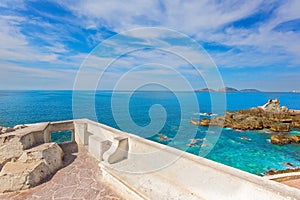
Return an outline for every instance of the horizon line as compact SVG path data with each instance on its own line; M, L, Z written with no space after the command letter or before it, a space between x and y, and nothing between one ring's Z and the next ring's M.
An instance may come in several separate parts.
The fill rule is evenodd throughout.
M260 91L262 90L256 91L252 91L246 92L238 90L239 91L231 91L227 92L215 90L213 91L197 91L200 89L190 90L172 90L174 91L166 90L121 90L105 89L97 90L99 89L94 90L84 89L80 90L68 89L8 89L0 89L0 91L41 91L107 91L126 92L131 92L135 91L142 92L188 92L207 93L211 93L209 92L218 93L299 93L294 91L296 90L286 91Z

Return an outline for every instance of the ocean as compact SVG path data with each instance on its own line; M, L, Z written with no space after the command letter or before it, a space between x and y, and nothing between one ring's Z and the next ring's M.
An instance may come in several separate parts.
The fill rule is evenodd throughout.
M254 107L265 104L268 99L278 98L282 104L291 109L300 109L300 93L248 93L244 92L234 93L178 92L160 91L143 91L127 92L121 91L117 92L107 91L31 91L0 91L0 126L13 126L19 124L27 124L40 122L66 120L77 118L88 118L118 129L135 134L147 139L180 149L187 152L255 174L260 175L271 169L285 169L289 167L286 163L290 163L296 167L300 167L300 145L293 144L282 146L277 146L270 143L270 131L235 131L227 128L223 129L202 127L197 127L187 123L192 119L201 119L209 114L220 115L224 113L224 109L234 111ZM60 142L68 139L65 133L56 133L52 140ZM300 135L300 129L294 129L289 133ZM192 139L196 140L196 145L188 146Z

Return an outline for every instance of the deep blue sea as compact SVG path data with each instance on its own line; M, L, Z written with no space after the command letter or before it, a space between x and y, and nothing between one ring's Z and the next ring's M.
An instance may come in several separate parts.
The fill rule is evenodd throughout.
M192 118L201 119L207 113L212 112L219 115L224 113L223 106L228 110L248 109L266 103L268 99L278 98L282 104L292 109L300 109L300 93L204 93L182 92L175 93L164 91L147 91L125 92L99 91L95 92L89 91L76 91L73 95L73 91L0 91L0 125L9 126L49 121L66 120L76 118L88 118L113 127L120 129L163 144L171 146L196 155L203 156L209 159L258 175L272 169L287 169L287 161L300 168L300 145L293 144L284 146L278 146L270 144L270 131L236 131L229 129L209 129L205 127L197 127L188 123ZM190 139L197 139L197 143L189 148ZM300 134L300 130L294 129L289 134ZM55 140L59 140L61 136L57 133ZM241 138L248 138L248 141ZM222 101L226 98L226 102Z

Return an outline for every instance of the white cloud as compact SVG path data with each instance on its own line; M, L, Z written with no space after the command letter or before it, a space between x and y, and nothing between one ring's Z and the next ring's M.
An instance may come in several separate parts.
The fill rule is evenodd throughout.
M117 32L125 31L132 28L149 27L153 26L170 28L188 35L201 42L213 43L228 46L229 50L211 51L211 56L219 66L235 68L244 67L277 66L284 63L288 66L300 66L300 37L299 32L287 32L274 30L278 25L287 21L300 18L300 4L299 0L277 1L269 1L255 0L251 1L239 0L215 1L206 0L200 1L193 0L189 1L171 0L162 1L156 0L152 1L144 0L136 1L130 0L125 2L117 0L106 1L88 0L71 1L73 0L57 1L62 7L71 11L73 15L60 16L36 9L39 14L60 23L51 23L36 17L29 20L29 16L22 15L17 11L27 9L23 1L15 0L4 0L0 2L0 7L8 9L15 4L10 15L0 14L0 59L10 62L16 61L30 64L43 62L47 63L47 67L62 68L62 73L67 68L76 69L88 54L79 52L81 50L68 44L89 43L88 45L93 46L105 38L104 32L100 31L95 34L86 35L76 38L72 34L81 34L81 28L94 32L104 27L109 30ZM169 31L158 32L153 29L140 29L140 31L131 32L123 37L134 38L130 40L118 41L104 43L113 49L103 51L99 54L92 55L85 63L91 70L100 71L110 62L112 57L123 52L129 53L127 56L119 58L112 66L110 73L116 77L135 66L147 63L162 64L173 68L187 74L193 74L193 70L186 68L186 61L179 56L186 57L190 62L205 66L213 65L205 54L186 44L175 44L174 40L170 42L165 39L176 38L176 34L172 35ZM266 7L271 7L273 3L279 4L270 18L257 24L253 27L242 27L230 26L231 23L248 17L257 12L261 12ZM26 34L20 29L24 23L38 27L45 31L38 31ZM153 45L171 52L179 52L180 56L160 51L143 51L143 47ZM128 51L134 49L135 45L141 47L140 51L130 53ZM8 64L16 70L24 71L26 67L32 70L30 65L19 69ZM89 37L84 41L78 41L82 37ZM165 74L156 70L150 73ZM35 43L34 39L43 42L43 44ZM34 68L33 75L37 72Z
M4 90L15 89L68 89L72 88L74 81L77 70L69 70L61 69L63 70L55 69L45 69L36 67L36 68L14 64L7 62L0 62L1 75L0 84L0 89Z
M24 9L25 5L24 7L24 0L1 0L0 3L0 9L1 7L4 8L11 8L20 9Z
M0 43L1 47L0 52L0 56L2 60L23 61L34 61L51 62L57 60L57 56L54 53L42 52L40 48L32 47L29 43L25 35L22 34L20 30L19 25L27 19L25 17L15 16L4 16L0 15L0 27L1 25L0 34Z
M147 26L163 26L184 32L190 34L209 29L214 29L226 23L240 19L253 13L258 7L262 1L261 0L247 1L240 2L242 1L231 0L217 3L209 0L201 1L188 1L184 2L177 0L170 0L161 2L157 0L155 1L150 1L144 0L136 1L132 0L125 3L121 1L115 0L99 3L99 1L93 0L83 0L75 2L71 1L58 1L61 5L71 10L78 15L87 17L89 21L93 21L93 26L101 26L106 25L110 28L119 32L136 27Z
M280 54L286 54L287 59L292 60L294 64L299 64L299 46L300 38L298 33L291 33L277 32L272 29L284 21L300 18L300 3L296 0L292 0L284 2L265 2L261 0L247 1L230 0L226 1L187 1L183 2L178 0L163 1L161 4L159 1L130 1L125 3L121 1L98 2L94 0L82 0L75 3L71 3L67 1L60 2L61 5L72 11L77 15L82 17L82 24L87 21L95 27L106 26L111 29L118 32L138 27L151 26L166 27L180 31L191 36L195 36L198 40L218 43L224 45L232 46L241 50L245 56L249 55L249 62L254 59L250 56L258 53L270 52L270 54L264 54L264 56L269 56L268 61L278 54L272 54L274 48ZM261 10L261 6L270 7L276 3L281 4L275 11L271 19L260 23L259 27L251 28L228 27L224 32L223 30L224 25L243 19ZM156 31L139 31L130 36L146 39L150 39L157 38ZM255 50L250 52L248 46ZM234 61L239 63L239 60Z

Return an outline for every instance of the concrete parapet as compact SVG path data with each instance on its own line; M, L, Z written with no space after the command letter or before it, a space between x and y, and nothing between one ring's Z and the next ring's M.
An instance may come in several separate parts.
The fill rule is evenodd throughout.
M118 163L110 164L103 162L99 164L104 174L104 179L114 185L117 185L117 181L121 184L126 185L128 190L134 191L137 195L147 199L228 199L275 199L279 200L290 199L300 199L300 191L294 188L272 181L263 178L213 161L183 152L179 150L143 139L137 136L129 134L130 148L128 159ZM128 193L128 191L123 191L123 193Z
M103 154L111 147L112 143L112 142L108 140L104 140L99 137L95 135L91 135L89 138L89 142L88 149L91 154L94 155L94 156L97 160L102 161L103 159Z
M115 138L114 139L111 146L108 151L106 151L103 155L103 160L108 163L111 164L112 164L116 163L125 159L127 159L128 155L129 146L128 137L124 136L120 136Z
M100 161L99 165L103 173L103 177L108 183L118 187L118 189L125 199L225 199L289 199L293 200L300 199L300 190L267 179L203 158L157 143L147 140L138 136L120 131L102 124L85 119L50 123L41 123L24 128L11 133L4 134L0 136L0 148L4 150L5 143L16 138L22 138L22 140L16 140L16 145L22 150L33 145L37 142L49 141L52 131L73 130L73 140L80 144L84 144L91 154ZM25 143L24 147L20 144Z
M54 132L69 130L73 131L72 132L72 135L71 142L75 141L74 130L74 124L73 120L69 120L67 121L52 122L44 129L43 133L44 131L44 142L46 143L51 142L51 133Z

